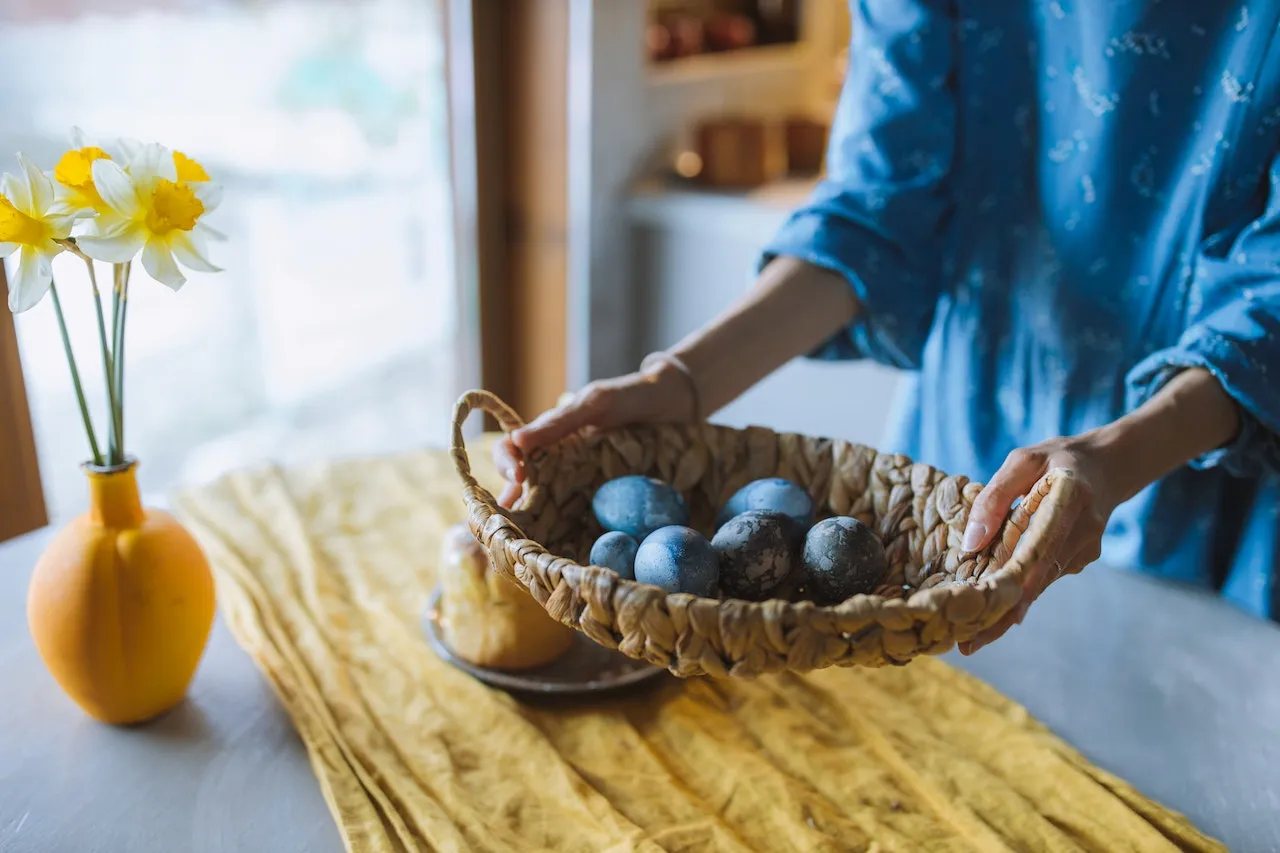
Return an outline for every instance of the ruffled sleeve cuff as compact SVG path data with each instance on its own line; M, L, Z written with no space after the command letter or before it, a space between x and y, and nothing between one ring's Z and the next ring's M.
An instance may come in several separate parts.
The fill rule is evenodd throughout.
M918 369L937 301L937 282L927 282L901 258L895 256L900 253L870 229L850 219L808 208L793 214L763 251L759 261L760 268L778 256L788 256L840 274L853 289L861 307L854 322L807 355L811 358L823 360L844 360L866 358L900 369Z
M1236 402L1240 413L1240 429L1232 442L1190 461L1190 467L1201 469L1219 467L1236 476L1253 477L1263 472L1280 473L1280 438L1270 423L1262 401L1268 398L1265 388L1265 367L1260 377L1258 369L1232 339L1193 328L1176 346L1153 353L1133 368L1126 377L1128 410L1132 411L1157 394L1172 377L1182 370L1199 367L1209 371Z

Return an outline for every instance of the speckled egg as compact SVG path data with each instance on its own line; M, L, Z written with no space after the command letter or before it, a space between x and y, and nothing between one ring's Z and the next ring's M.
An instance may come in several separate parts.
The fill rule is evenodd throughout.
M834 604L860 593L871 593L884 581L888 573L888 565L883 545L869 527L853 518L840 516L823 520L811 528L805 538L802 556L802 564L808 588L816 601L822 604Z
M711 543L719 558L721 592L726 596L757 601L769 598L797 565L803 531L795 520L781 513L750 510L730 518L716 533Z
M593 498L592 507L597 520L606 530L624 532L640 543L652 532L662 527L689 524L689 512L683 497L668 484L656 479L639 475L629 475L608 481L597 490Z
M806 528L812 524L814 509L811 497L803 488L788 480L781 478L767 478L751 482L733 494L723 508L717 520L717 527L721 526L731 518L749 510L758 510L779 513L789 516Z
M624 579L635 580L634 563L639 545L633 537L619 531L609 531L598 538L591 549L590 558L591 564L611 569Z
M670 592L680 592L711 597L717 584L719 573L717 554L705 537L696 531L684 526L667 526L654 531L640 544L635 560L635 578L638 582L658 586Z

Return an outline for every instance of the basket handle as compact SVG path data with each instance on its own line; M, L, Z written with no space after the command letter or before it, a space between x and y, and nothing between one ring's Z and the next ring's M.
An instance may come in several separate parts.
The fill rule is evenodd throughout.
M516 412L496 395L486 390L472 390L463 394L455 405L452 422L451 453L455 468L469 495L473 493L492 509L497 508L497 502L492 493L480 486L472 473L462 428L469 415L477 409L493 416L503 431L508 434L523 426L524 422Z
M1063 468L1053 468L1040 478L1030 491L1011 513L1001 532L1001 538L994 553L998 564L1009 570L1018 579L1019 585L1026 580L1028 573L1056 547L1060 545L1069 531L1063 528L1060 522L1066 508L1074 502L1079 485L1073 471Z

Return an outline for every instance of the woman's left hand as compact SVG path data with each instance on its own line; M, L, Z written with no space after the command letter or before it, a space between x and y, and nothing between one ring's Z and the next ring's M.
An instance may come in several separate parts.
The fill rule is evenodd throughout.
M1018 604L1002 620L971 641L960 645L961 654L970 655L1022 621L1028 609L1049 585L1065 575L1077 573L1100 556L1102 536L1111 513L1131 492L1134 475L1101 443L1087 435L1055 439L1012 452L975 501L966 528L963 547L966 551L982 550L1004 523L1014 500L1027 494L1040 479L1052 469L1075 481L1069 502L1058 507L1059 520L1041 558L1029 568Z
M984 549L1004 523L1014 500L1028 493L1040 478L1053 469L1074 481L1065 506L1059 504L1052 537L1026 576L1020 601L1005 618L959 649L968 655L1003 635L1010 627L1021 622L1031 604L1060 576L1077 573L1100 556L1102 534L1114 509L1152 483L1195 458L1230 442L1240 429L1240 409L1210 372L1199 367L1181 370L1140 407L1109 424L1077 436L1050 440L1012 453L979 495L972 508L962 545L967 552Z

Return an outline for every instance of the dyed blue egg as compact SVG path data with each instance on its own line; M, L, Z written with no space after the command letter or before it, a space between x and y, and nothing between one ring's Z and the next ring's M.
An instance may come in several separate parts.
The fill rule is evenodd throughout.
M592 547L590 554L591 564L611 569L624 579L635 580L634 565L638 544L634 538L627 534L619 531L610 531L599 537Z
M822 521L812 527L805 538L802 556L802 564L806 585L819 604L834 604L860 593L871 593L886 580L889 569L885 552L881 542L867 526L850 517L833 517Z
M593 498L592 507L597 520L605 530L624 532L640 543L651 533L660 528L673 525L688 525L689 511L683 497L671 486L657 479L638 475L630 475L608 481L597 490Z
M719 579L719 568L717 554L705 537L690 528L681 526L668 526L656 530L640 544L635 560L635 579L639 582L660 587L669 592L680 592L703 596L711 596Z
M756 510L787 515L806 528L812 524L814 512L813 502L807 491L791 481L781 478L767 478L751 482L737 491L724 506L717 520L717 527L721 526L731 518L747 511Z

